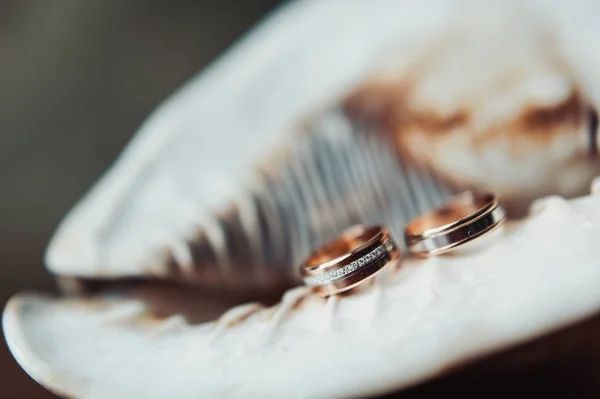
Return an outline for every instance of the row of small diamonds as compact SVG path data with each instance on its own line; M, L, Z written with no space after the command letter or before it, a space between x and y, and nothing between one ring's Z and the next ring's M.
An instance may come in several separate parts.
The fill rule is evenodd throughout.
M329 271L314 277L306 277L304 280L306 284L313 285L319 285L326 284L343 277L368 264L382 257L393 248L393 244L389 241L387 241L381 245L362 257L341 268Z

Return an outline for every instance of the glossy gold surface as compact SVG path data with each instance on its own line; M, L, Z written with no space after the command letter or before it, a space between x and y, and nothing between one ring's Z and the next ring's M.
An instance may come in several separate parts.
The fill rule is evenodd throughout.
M449 203L433 211L424 214L414 219L406 226L405 233L406 244L410 253L416 256L426 256L444 253L478 238L500 226L505 221L505 213L498 203L495 195L490 193L469 191L458 195Z
M368 227L357 225L346 230L334 240L326 244L309 256L301 266L300 271L306 284L313 287L314 291L322 296L334 295L353 288L375 275L390 263L399 259L400 253L388 229L382 226L372 226ZM338 275L334 273L344 273Z

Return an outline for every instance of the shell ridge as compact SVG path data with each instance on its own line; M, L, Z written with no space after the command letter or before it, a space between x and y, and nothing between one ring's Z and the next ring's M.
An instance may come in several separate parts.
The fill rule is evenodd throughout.
M272 340L276 332L280 325L296 304L298 302L305 297L310 294L310 290L305 287L297 287L285 293L279 305L277 305L276 310L272 317L267 321L267 325L260 337L259 341L263 346L269 344Z

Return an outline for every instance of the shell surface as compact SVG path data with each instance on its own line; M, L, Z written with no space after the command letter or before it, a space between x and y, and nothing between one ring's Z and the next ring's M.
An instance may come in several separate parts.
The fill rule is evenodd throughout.
M596 195L569 201L553 196L537 203L526 220L510 223L460 254L407 262L397 271L377 280L372 287L354 295L323 299L298 288L288 292L277 306L265 308L254 303L232 308L215 322L187 323L182 316L159 317L141 289L124 290L125 294L100 295L94 298L56 299L35 295L20 295L9 302L2 322L9 346L23 367L36 379L57 392L83 398L112 397L180 398L238 396L249 397L355 397L389 392L429 378L469 359L510 346L594 314L600 307L600 270L596 261L600 255L597 239L600 234L600 200ZM162 303L166 291L153 287L149 296ZM196 308L196 315L218 312L220 304L213 303L213 310Z
M366 3L329 0L297 2L279 10L206 71L199 75L167 102L147 121L116 163L61 224L47 252L47 265L53 273L88 278L146 277L174 279L208 286L223 285L251 289L298 282L295 267L313 248L354 223L387 223L398 237L406 220L438 204L451 190L473 185L493 190L521 210L536 196L558 193L569 196L581 194L600 168L591 156L590 132L597 128L589 119L588 86L581 86L570 65L587 65L585 58L570 59L552 40L562 26L548 16L542 22L521 2L411 2L377 1Z

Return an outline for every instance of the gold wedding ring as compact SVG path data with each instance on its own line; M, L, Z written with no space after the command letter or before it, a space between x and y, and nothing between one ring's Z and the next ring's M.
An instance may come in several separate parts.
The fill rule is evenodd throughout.
M323 246L308 257L302 265L300 271L305 283L310 286L320 295L325 296L337 294L355 287L376 274L386 266L400 257L400 253L387 228L380 226L365 227L358 225L344 231L339 237Z
M417 256L426 256L444 253L484 235L502 224L505 219L505 212L499 205L495 196L491 193L467 191L457 196L450 202L440 208L415 218L405 228L405 238L407 246L410 253Z

